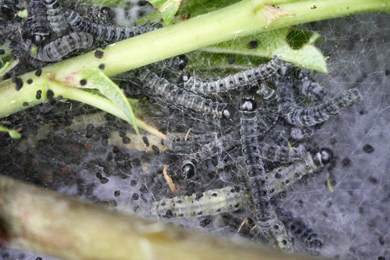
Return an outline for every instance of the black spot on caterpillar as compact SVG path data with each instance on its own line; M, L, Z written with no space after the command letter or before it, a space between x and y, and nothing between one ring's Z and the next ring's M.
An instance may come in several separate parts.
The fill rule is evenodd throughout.
M87 49L91 47L93 43L93 38L91 34L85 33L72 33L59 39L49 43L43 47L38 50L37 59L48 62L52 62L60 60L63 57L75 50L83 49Z
M62 7L58 0L42 0L45 5L47 9L47 18L53 31L61 36L66 35L69 29L69 26L64 16L63 12Z
M77 13L72 10L68 10L65 12L65 16L68 22L74 31L79 32L83 32L91 34L98 41L118 41L132 37L151 31L156 30L157 26L149 24L149 25L137 27L138 26L126 27L107 26L95 23L87 19L82 17Z
M310 228L299 218L294 217L290 212L281 208L277 208L276 211L280 219L290 231L293 234L305 244L306 248L310 254L315 255L319 255L319 251L323 245L323 241L321 237L314 231Z
M180 105L184 108L190 109L207 115L210 115L216 118L230 118L230 112L226 108L227 104L221 103L216 102L210 99L206 99L198 95L189 92L180 88L174 84L170 83L165 79L158 76L146 68L140 72L139 78L144 84L148 88L153 91L162 98L166 101L172 104Z
M246 200L245 194L243 190L236 191L235 187L226 187L221 189L211 190L204 192L200 197L199 194L194 194L190 196L181 196L170 199L164 199L157 202L153 203L152 210L158 217L166 217L166 212L171 211L171 217L193 217L205 215L214 215L219 214L222 212L233 212L245 206Z
M251 88L259 85L259 82L264 80L274 75L278 69L280 65L281 60L277 58L265 64L263 64L255 68L252 68L238 73L214 80L207 80L201 79L195 76L191 76L187 73L183 74L182 79L183 82L182 85L186 90L196 93L205 95L216 94L221 92L225 92L236 89Z

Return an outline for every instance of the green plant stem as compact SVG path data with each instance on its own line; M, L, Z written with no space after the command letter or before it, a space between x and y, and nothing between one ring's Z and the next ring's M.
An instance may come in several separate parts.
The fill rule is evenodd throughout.
M46 67L43 71L51 80L55 80L69 86L78 86L80 79L80 71L88 67L97 67L101 64L105 64L105 74L110 77L154 62L238 37L304 23L366 12L381 11L390 11L390 1L386 0L321 0L291 1L285 0L275 1L246 0L216 11L190 19L172 26L167 27L142 35L110 45L104 51L104 55L102 59L95 58L92 52ZM24 108L17 102L10 104L10 92L14 90L15 84L8 80L0 83L0 118ZM33 77L33 73L28 73L22 76L24 80ZM266 4L278 5L278 8L273 7ZM79 101L84 102L82 96ZM272 17L276 18L271 22ZM280 16L280 14L288 14Z

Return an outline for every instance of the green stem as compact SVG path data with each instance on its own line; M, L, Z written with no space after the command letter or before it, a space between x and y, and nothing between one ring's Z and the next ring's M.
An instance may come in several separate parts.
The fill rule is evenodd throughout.
M293 1L285 0L273 1L251 0L245 0L228 7L170 26L136 37L113 44L104 50L104 57L100 59L96 58L92 52L49 66L43 70L47 77L63 83L69 86L78 86L80 79L79 72L85 68L92 67L98 68L101 63L105 65L105 74L110 77L151 63L221 42L230 40L242 36L287 27L298 24L356 14L364 12L383 11L390 11L390 1L386 0L324 0L320 1L316 0ZM15 84L8 80L0 83L0 117L4 116L22 109L17 95L10 94L15 90ZM33 77L33 73L28 73L22 76L23 80ZM279 4L278 8L266 4ZM11 99L16 102L9 105ZM84 102L81 96L80 101ZM36 104L41 102L31 102Z

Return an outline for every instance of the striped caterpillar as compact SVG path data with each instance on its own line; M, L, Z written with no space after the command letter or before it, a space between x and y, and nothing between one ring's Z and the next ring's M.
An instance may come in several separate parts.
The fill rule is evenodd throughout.
M168 135L169 140L167 141L162 141L169 149L175 151L175 153L180 154L189 154L193 153L198 150L200 145L209 143L214 141L218 138L218 134L215 132L211 132L213 133L209 133L194 135L189 135L186 140L186 135L182 134L183 135Z
M57 61L66 55L70 53L75 50L82 49L86 49L90 48L93 44L93 39L92 35L85 33L72 33L59 39L49 43L43 47L38 50L37 59L48 62L52 62Z
M166 101L172 104L180 105L185 108L193 110L200 113L212 116L216 118L230 118L230 112L226 108L227 104L215 102L210 99L206 99L202 97L184 90L173 84L169 82L165 79L160 77L146 68L141 71L139 78L143 83L145 87L149 88Z
M291 90L287 90L285 87L281 87L281 97L282 101L281 108L282 114L285 119L288 123L299 127L316 125L324 122L329 119L330 115L334 115L339 113L341 109L352 105L362 99L360 92L356 89L350 89L337 96L334 98L317 105L308 107L309 108L303 108L296 105L292 98Z
M97 41L118 41L122 40L155 30L158 28L154 25L149 25L137 27L137 26L128 27L124 27L108 26L100 24L95 23L87 19L82 17L77 13L70 9L65 12L65 16L69 24L74 31L79 32L83 32L91 34Z
M225 92L246 87L247 88L251 88L259 85L258 82L264 80L273 76L279 68L281 60L277 58L265 64L263 64L255 68L251 68L247 70L238 73L214 80L207 80L201 79L195 76L191 76L187 73L184 73L182 77L182 86L187 90L195 93L204 95L217 94L221 92Z
M247 180L250 187L253 203L253 209L255 214L255 218L260 228L267 240L272 242L276 247L288 252L293 252L293 244L285 229L284 225L278 219L270 203L270 198L267 178L258 146L257 135L258 137L257 126L256 105L253 100L245 100L244 98L240 112L241 116L240 118L241 130L240 128L242 149L247 175Z
M230 135L225 135L207 144L201 146L200 151L189 155L185 160L182 167L182 171L181 175L185 178L189 178L195 174L197 164L213 157L220 155L224 152L234 147L238 142Z
M304 243L309 253L313 255L319 255L319 251L323 245L323 241L321 237L314 231L310 228L299 218L294 217L290 212L281 208L277 208L276 211L280 219L289 230Z
M31 39L34 43L38 45L43 43L50 34L51 30L47 19L46 10L46 6L42 1L38 0L31 0L28 6L28 10L29 16L23 22L22 26L24 34L24 38Z
M260 147L261 154L264 160L283 163L283 164L293 162L300 160L305 157L306 153L306 149L302 144L297 147L298 148L285 146L271 145L267 143L263 142L264 143L260 143L259 147Z
M209 215L215 215L224 212L235 211L244 206L247 200L244 191L237 187L224 187L226 188L211 190L207 191L201 194L194 194L190 196L181 196L170 199L164 199L154 203L152 209L157 216L162 217L191 217Z
M310 75L308 70L301 70L298 76L299 80L300 80L300 84L298 84L299 90L302 95L307 97L314 101L315 102L322 101L326 95L325 91L321 85L314 81Z
M59 0L42 0L45 5L47 9L47 18L53 31L61 36L65 35L68 31L69 30L69 26L64 16L63 12L62 7L58 1Z
M321 151L316 154L314 158L312 157L310 153L307 153L303 161L299 161L286 167L280 167L273 170L272 172L268 173L269 189L269 195L273 196L281 191L286 189L294 183L299 180L304 176L312 173L318 170L328 163L333 158L333 154L331 150L324 147Z

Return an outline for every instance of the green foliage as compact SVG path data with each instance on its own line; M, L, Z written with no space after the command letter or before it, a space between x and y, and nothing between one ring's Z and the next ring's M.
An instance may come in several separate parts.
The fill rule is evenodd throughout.
M183 0L148 0L162 15L162 17L165 23L168 24L171 22L181 5Z
M105 75L100 69L92 68L87 68L81 72L82 78L87 80L88 84L88 88L93 88L97 89L106 97L118 105L118 106L126 116L129 123L134 126L135 130L139 135L139 132L136 119L133 112L132 108L129 103L125 95L120 87L118 86Z
M11 138L16 139L20 139L21 137L20 133L15 130L11 130L5 127L0 125L0 132L8 132L8 134L9 134Z

